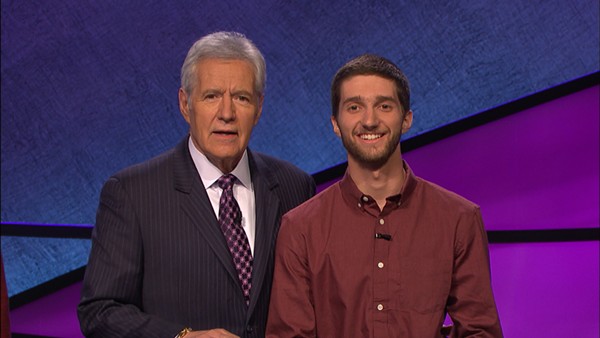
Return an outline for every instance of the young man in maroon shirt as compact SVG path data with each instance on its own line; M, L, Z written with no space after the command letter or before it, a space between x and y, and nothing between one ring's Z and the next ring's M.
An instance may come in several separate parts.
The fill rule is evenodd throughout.
M340 137L347 151L349 169L340 181L284 216L277 243L274 282L271 297L267 333L269 337L438 337L447 312L453 320L453 336L503 337L490 282L489 259L486 234L478 205L416 176L402 157L399 143L402 134L408 131L413 121L408 82L401 70L387 59L374 55L364 55L350 61L337 72L332 83L332 123L334 132Z

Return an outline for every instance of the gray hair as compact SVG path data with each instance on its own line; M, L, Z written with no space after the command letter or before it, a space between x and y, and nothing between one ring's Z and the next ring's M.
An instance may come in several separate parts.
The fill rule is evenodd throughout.
M189 97L197 80L195 72L197 63L206 58L230 59L247 61L253 66L255 78L254 81L254 88L257 94L263 96L266 83L266 64L263 56L257 47L248 39L243 34L235 32L216 32L205 36L195 42L189 50L181 69L181 86Z

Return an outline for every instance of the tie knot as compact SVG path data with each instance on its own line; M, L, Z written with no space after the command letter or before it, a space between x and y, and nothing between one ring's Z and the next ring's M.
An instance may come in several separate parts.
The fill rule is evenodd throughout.
M228 174L221 176L217 181L218 186L222 189L225 190L231 188L235 182L237 178L232 174Z

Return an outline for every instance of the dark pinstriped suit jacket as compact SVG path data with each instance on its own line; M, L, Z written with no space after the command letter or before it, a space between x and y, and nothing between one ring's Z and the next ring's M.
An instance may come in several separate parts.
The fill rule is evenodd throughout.
M86 336L103 337L174 337L185 325L195 329L224 328L243 337L264 337L272 279L274 246L281 216L313 195L316 186L310 176L288 163L265 155L249 152L249 160L256 201L256 233L250 306L246 306L232 259L205 190L188 150L187 137L173 149L151 160L128 168L111 177L102 189L92 241L92 248L85 276L78 313L82 331Z

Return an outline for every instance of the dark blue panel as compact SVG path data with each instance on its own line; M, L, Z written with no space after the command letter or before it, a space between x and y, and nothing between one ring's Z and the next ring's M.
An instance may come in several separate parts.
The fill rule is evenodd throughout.
M455 1L451 2L427 1L408 3L400 1L331 1L298 3L259 1L233 6L227 2L165 1L136 2L94 1L28 2L9 0L2 2L2 220L59 223L92 223L101 182L117 169L152 156L176 143L188 129L178 112L177 99L180 66L191 43L204 34L217 30L238 30L250 36L265 53L268 65L268 83L264 112L251 143L254 148L289 160L309 172L316 172L345 160L345 153L330 129L329 84L334 71L350 58L365 52L379 53L395 61L405 70L412 84L415 123L410 136L520 97L598 70L598 4L597 0L568 1Z
M87 259L91 246L91 241L87 239L64 239L23 237L1 236L2 254L5 267L7 289L10 296L23 292L41 283L79 268L87 264Z

